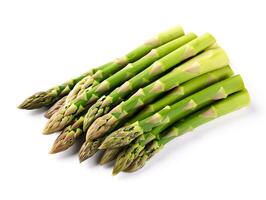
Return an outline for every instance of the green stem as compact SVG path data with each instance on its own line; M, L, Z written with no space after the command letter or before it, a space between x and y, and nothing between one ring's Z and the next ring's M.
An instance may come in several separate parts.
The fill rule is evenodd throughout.
M194 78L189 81L186 82L175 88L166 94L161 98L153 103L146 106L137 114L133 117L128 120L126 124L130 124L144 119L150 116L163 108L168 105L172 105L173 103L178 101L189 95L194 93L224 79L228 78L232 76L233 72L229 66L227 66L222 68L202 75L198 77Z
M18 107L22 109L35 109L40 108L44 106L48 106L53 104L64 96L67 95L78 82L87 76L92 75L95 81L101 82L104 79L118 71L130 62L133 62L137 60L147 53L152 49L170 41L184 34L182 27L177 26L159 34L153 38L142 45L138 47L124 56L111 62L109 62L99 67L95 68L90 71L83 74L60 85L54 87L46 91L39 92L29 97L21 103Z
M139 121L127 126L121 128L111 134L112 135L107 136L100 148L102 149L119 147L127 145L133 141L137 137L144 134L145 143L149 142L149 140L156 138L158 134L175 122L188 115L217 100L224 99L229 95L244 89L244 84L240 75L237 75L212 85L170 106L166 107L155 114L143 120Z
M196 35L192 33L181 37L171 41L157 48L152 50L146 55L140 59L133 63L128 64L125 68L118 72L101 83L92 90L88 91L86 97L88 100L93 97L95 99L96 95L98 98L101 96L112 90L126 81L131 78L135 79L139 76L137 74L146 69L150 65L157 60L165 56L171 52L187 43L196 38ZM84 122L83 129L85 132L93 121L102 114L103 108L98 107L102 103L102 99L95 103L88 111L85 117ZM111 104L119 103L123 98L137 88L121 86L114 91L109 94L107 98L109 99L110 104L108 104L108 108L110 108ZM147 84L155 78L153 75L151 78L147 77L145 82L140 82L141 85ZM137 75L137 77L133 76ZM98 113L96 112L101 111Z
M117 106L107 114L95 120L93 124L90 127L87 132L86 139L91 139L99 137L105 134L116 127L117 124L124 119L130 114L134 113L142 107L148 104L158 97L162 94L178 86L183 83L196 77L206 73L223 67L228 65L228 59L225 53L222 49L212 49L201 54L197 56L177 67L173 70L161 78L147 86L138 90L138 91L127 100Z
M217 118L222 116L240 109L249 105L250 99L248 92L245 90L238 92L231 95L225 99L217 102L187 117L180 121L179 121L170 128L160 134L160 138L153 141L149 144L142 150L137 158L133 162L125 171L132 172L136 171L144 166L146 161L149 159L161 149L162 149L164 145L176 138L184 134L193 130L198 127L207 123Z
M117 84L120 79L120 72L118 72L111 78L103 82L97 86L95 88L86 90L81 94L74 100L68 103L55 115L48 121L47 125L44 130L46 134L61 130L63 128L71 122L74 118L76 116L85 109L86 106L90 105L98 99L100 95L112 88L112 84ZM128 65L123 71L124 77L126 77L125 71L132 70L132 69L131 65ZM113 80L113 77L116 77L115 81L109 81L110 79ZM196 42L192 43L196 46L198 45L198 42ZM150 50L155 46L153 46L149 44ZM105 78L104 73L100 75ZM212 38L210 35L209 38L210 41ZM132 75L128 74L129 77L134 75ZM202 49L202 46L198 47ZM206 41L208 38L205 37ZM99 72L100 74L99 70L95 75ZM184 53L188 54L187 52ZM187 56L189 55L184 55Z
M225 79L230 77L234 73L229 66L227 66L222 68L202 75L184 83L179 86L168 93L160 99L152 104L148 105L143 109L136 115L128 120L124 125L128 125L133 123L144 119L148 117L167 106L179 101L187 96L207 87L208 86ZM104 153L102 157L103 163L107 163L116 157L117 152L122 151L121 148L116 148L114 149L107 149ZM126 161L129 164L117 163L116 166L124 166L125 169L130 163L131 162ZM134 147L127 152L135 151ZM120 158L119 160L125 162L125 160ZM130 159L132 156L126 156ZM122 169L118 170L119 171Z

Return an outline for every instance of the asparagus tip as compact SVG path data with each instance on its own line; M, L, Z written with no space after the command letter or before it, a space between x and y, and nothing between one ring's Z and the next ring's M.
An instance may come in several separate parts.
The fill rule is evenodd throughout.
M143 130L139 127L138 123L133 123L133 124L123 127L113 132L113 133L106 137L106 138L103 142L99 148L100 149L115 148L124 146L128 144L134 140L136 138L143 133Z
M43 130L43 134L46 135L51 134L55 132L60 131L63 127L61 124L59 127L59 123L54 121L51 119L49 120L48 121Z
M100 158L99 165L103 165L106 164L105 160L101 159Z
M21 104L17 106L17 108L22 109L26 109L30 110L31 109L35 109L30 107L32 106L30 104L29 106L29 102L26 98L26 100L21 103Z
M53 146L49 152L49 154L54 154L59 152L61 151L57 151L54 147L53 149Z
M81 163L85 161L85 159L86 161L88 157L84 154L86 153L80 153L79 156L79 162Z
M88 158L87 147L87 141L85 141L82 145L79 152L79 162L81 163L87 159Z
M91 140L96 139L100 137L108 131L116 124L117 120L117 119L110 114L107 114L95 120L88 130L87 131L86 139L90 139Z
M58 153L63 151L66 149L64 148L63 147L63 146L55 142L52 147L49 153L52 154Z
M26 109L28 110L40 108L46 105L47 105L48 99L51 100L51 93L43 92L38 92L33 95L25 99L18 107L20 109Z
M22 102L21 104L16 107L19 109L23 109L24 106Z
M118 169L114 168L112 172L112 175L115 176L116 175L120 172L122 172Z
M99 164L102 165L103 165L109 162L114 160L117 156L121 149L122 148L117 148L115 149L109 149L105 150L102 156L99 161Z
M103 165L109 162L110 160L111 159L107 158L104 154L99 161L99 164L102 165Z
M42 135L48 135L54 132L50 130L50 129L46 127L44 128L42 133L44 134Z

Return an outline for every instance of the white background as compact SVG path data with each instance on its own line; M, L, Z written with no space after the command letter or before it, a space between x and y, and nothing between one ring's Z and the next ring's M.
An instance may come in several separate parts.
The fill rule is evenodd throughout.
M265 75L266 63L266 31L265 27L266 11L262 0L244 1L215 1L211 0L179 1L162 0L138 1L115 0L103 1L31 0L0 0L0 66L1 82L0 103L1 107L0 156L0 199L114 199L191 199L254 199L258 200L266 198L266 163L265 159L266 145L266 133L265 129L266 117L265 105L266 99L265 89L266 81ZM94 66L104 63L125 53L152 36L176 24L182 24L186 32L193 31L199 35L205 32L211 32L217 39L219 43L229 54L234 71L242 75L251 94L252 100L251 107L224 117L200 128L169 144L140 171L133 174L121 174L115 177L111 176L111 167L96 166L97 159L93 158L79 165L76 153L79 148L73 148L67 152L56 155L49 155L48 151L57 135L45 136L40 133L46 121L42 116L42 112L17 110L16 106L25 98L35 92L62 82Z

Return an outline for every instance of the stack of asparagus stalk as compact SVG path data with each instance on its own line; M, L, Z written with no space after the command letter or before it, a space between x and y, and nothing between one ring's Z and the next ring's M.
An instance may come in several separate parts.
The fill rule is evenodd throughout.
M52 146L51 153L57 153L67 150L81 138L85 139L80 149L79 158L81 162L91 157L98 151L102 152L99 164L104 164L114 160L113 175L122 171L133 172L143 167L147 161L165 145L173 139L186 133L201 125L226 114L242 108L249 104L249 96L240 75L233 75L233 71L229 65L229 60L225 52L217 43L214 37L208 33L198 36L193 33L185 34L181 26L176 26L154 37L127 54L81 75L60 85L45 91L36 93L25 100L18 108L25 109L37 109L43 107L50 107L44 116L49 119L42 133L49 134L60 131L59 135Z

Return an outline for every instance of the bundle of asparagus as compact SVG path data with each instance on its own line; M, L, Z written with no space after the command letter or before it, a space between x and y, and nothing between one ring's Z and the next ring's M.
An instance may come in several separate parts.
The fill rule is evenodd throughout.
M44 129L45 134L61 131L54 143L50 152L55 153L64 151L72 146L82 136L85 140L80 149L79 160L83 161L94 155L99 150L103 152L99 163L103 164L115 160L113 175L121 171L130 172L136 171L144 166L145 162L149 159L171 140L191 130L216 118L249 105L249 97L240 74L233 76L233 72L229 64L229 60L223 49L217 45L215 38L209 32L198 37L193 33L185 34L181 26L177 26L159 34L125 55L83 74L60 85L43 92L39 92L26 99L19 107L23 109L34 109L44 107L50 107L44 116L50 119Z

